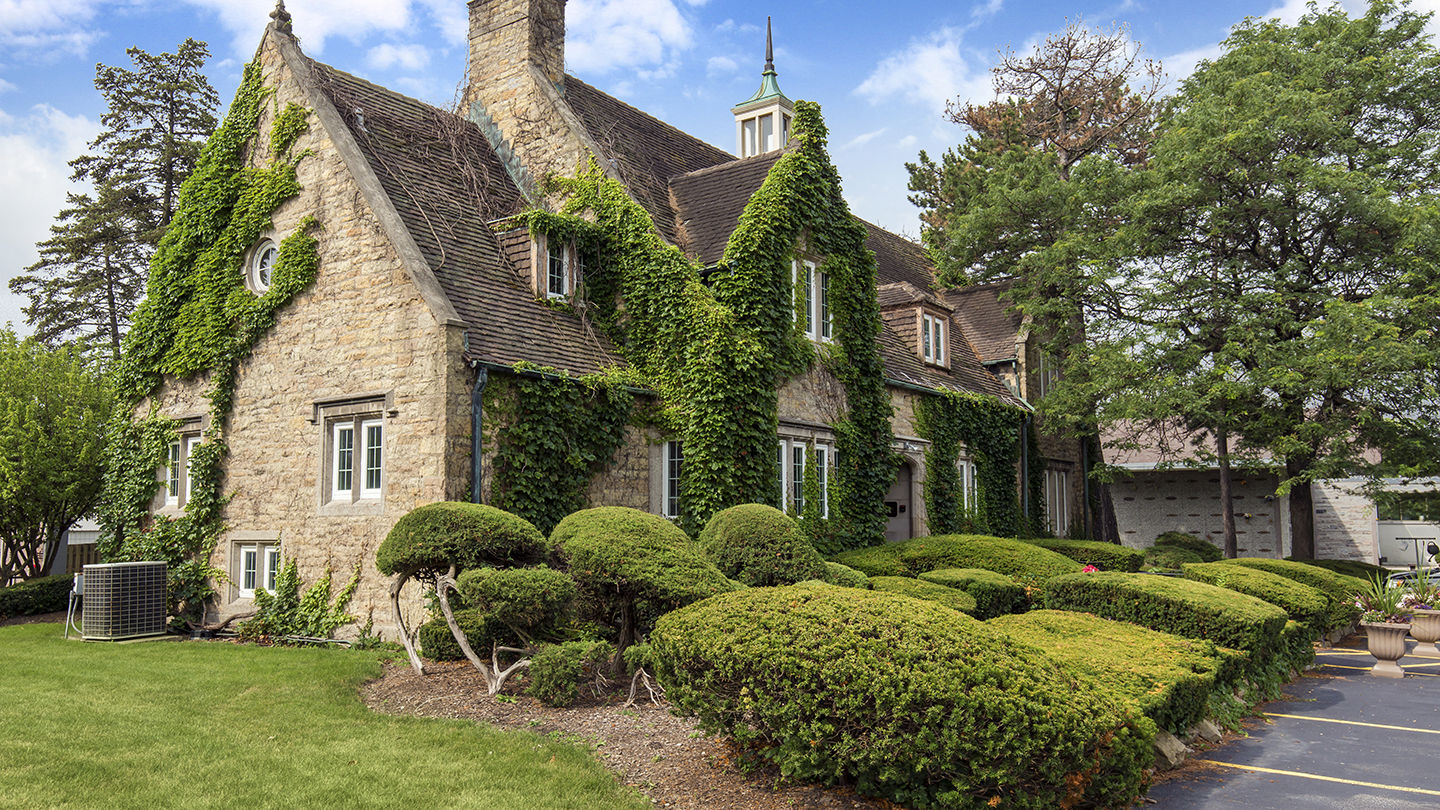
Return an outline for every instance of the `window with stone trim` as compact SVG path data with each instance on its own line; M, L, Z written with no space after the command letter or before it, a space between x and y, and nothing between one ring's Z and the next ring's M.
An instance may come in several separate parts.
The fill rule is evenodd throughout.
M195 448L202 440L200 432L200 419L188 420L182 427L176 440L170 443L167 452L166 464L162 471L164 499L164 507L168 509L182 509L188 501L192 488L191 457Z
M921 320L921 356L926 362L938 365L946 365L946 322L943 317L928 313L923 313Z
M810 440L803 438L780 437L778 443L779 486L782 511L801 513L805 507L805 497L803 489ZM829 517L828 488L829 474L836 461L833 445L825 441L815 441L815 453L821 502L820 511L823 517Z
M662 460L663 467L662 480L664 491L662 506L662 512L665 517L673 519L680 516L680 479L683 460L683 447L680 441L667 441L664 446Z
M818 269L816 262L806 259L793 259L792 264L792 280L797 296L797 310L794 317L801 321L802 330L810 340L827 342L833 339L833 317L830 306L830 288L828 274Z
M389 406L390 394L343 398L315 403L311 422L322 425L321 503L329 505L360 504L379 504L383 502L389 461L386 440L386 418L397 413Z
M1070 530L1069 478L1068 471L1048 468L1045 472L1045 502L1047 514L1047 527L1054 535L1064 537Z
M280 545L275 542L258 542L240 544L236 550L236 565L233 578L240 598L253 598L256 590L265 590L273 593L281 564Z

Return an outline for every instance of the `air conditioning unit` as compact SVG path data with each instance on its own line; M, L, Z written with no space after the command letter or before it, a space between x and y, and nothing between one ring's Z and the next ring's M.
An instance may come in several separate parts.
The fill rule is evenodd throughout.
M85 565L82 622L82 637L86 640L112 641L160 635L166 633L166 564L162 562L130 562Z

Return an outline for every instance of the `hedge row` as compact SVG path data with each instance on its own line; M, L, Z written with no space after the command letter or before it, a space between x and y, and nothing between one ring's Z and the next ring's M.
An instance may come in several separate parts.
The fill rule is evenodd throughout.
M1238 558L1233 560L1225 560L1226 564L1261 570L1307 585L1324 593L1329 600L1329 618L1326 629L1331 630L1349 627L1359 618L1359 610L1354 604L1356 594L1365 588L1364 581L1303 563L1267 558Z
M1391 571L1382 566L1364 562L1348 560L1300 560L1286 557L1286 560L1322 568L1333 572L1367 581L1371 580L1378 576L1382 578L1388 577Z
M826 573L822 580L828 583L839 586L866 589L870 587L868 577L862 572L839 563L826 561L825 565Z
M921 573L918 578L924 581L962 590L971 595L976 601L975 617L986 619L1006 614L1023 612L1027 608L1029 601L1025 588L1009 577L989 570L972 568L950 568Z
M1143 566L1144 570L1180 571L1182 565L1189 563L1200 563L1205 561L1201 555L1191 550L1172 546L1153 546L1144 550Z
M1153 547L1161 547L1182 548L1198 554L1203 562L1211 562L1218 561L1224 557L1221 549L1207 540L1182 532L1172 531L1158 535Z
M1220 651L1209 641L1189 639L1083 613L1039 609L1023 614L1000 617L987 622L1019 641L1035 646L1067 667L1092 678L1097 688L1112 692L1118 700L1134 705L1163 728L1179 735L1196 724L1206 715L1209 695L1216 686L1224 664Z
M1075 688L1075 679L1049 658L981 622L937 605L871 590L805 584L722 594L662 616L650 640L658 675L675 707L699 716L703 728L729 735L746 751L778 766L784 778L825 783L852 782L860 792L916 807L981 808L1127 807L1142 787L1142 772L1152 759L1153 722L1102 692Z
M843 553L834 557L835 561L861 571L869 576L912 576L943 568L981 568L1010 576L1027 585L1038 585L1052 577L1078 571L1082 568L1080 564L1060 554L1026 542L982 535L940 535L919 538Z
M1137 550L1113 543L1085 540L1041 538L1024 541L1056 552L1084 565L1092 565L1102 570L1112 571L1135 572L1139 570L1144 560L1144 554Z
M870 578L870 587L875 590L899 594L940 604L965 614L973 616L977 614L977 599L965 591L943 585L908 577L889 577L883 576Z
M69 575L58 575L46 577L36 578L0 589L0 619L16 616L28 616L63 611L67 609L69 595L72 585L73 577Z
M826 576L824 560L793 520L775 507L759 504L743 504L719 511L712 516L698 537L700 546L725 576L749 586L785 585Z
M1288 615L1312 633L1312 637L1320 637L1328 628L1329 600L1322 592L1304 584L1258 569L1216 562L1212 563L1189 563L1181 567L1185 578L1221 587L1264 600L1285 610Z

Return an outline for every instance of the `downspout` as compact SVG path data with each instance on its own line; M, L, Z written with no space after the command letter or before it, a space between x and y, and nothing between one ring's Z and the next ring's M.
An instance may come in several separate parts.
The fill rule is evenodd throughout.
M483 424L483 393L488 380L489 369L478 361L472 361L471 365L477 372L471 395L472 415L472 476L471 503L481 504L482 482L483 440L482 432Z

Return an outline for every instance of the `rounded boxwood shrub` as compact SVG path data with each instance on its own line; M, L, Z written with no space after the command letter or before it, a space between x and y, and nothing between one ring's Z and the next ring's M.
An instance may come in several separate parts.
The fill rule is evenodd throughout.
M1258 598L1284 609L1290 618L1298 622L1316 637L1327 630L1329 601L1326 596L1316 589L1295 581L1257 569L1220 563L1189 563L1182 566L1182 573L1185 578L1219 586Z
M986 619L1006 614L1023 612L1027 608L1029 601L1025 588L1011 578L989 570L970 568L949 568L921 573L918 578L924 581L962 590L974 597L977 606L975 614L977 618Z
M544 704L554 707L568 707L579 697L579 685L587 680L593 680L599 668L615 655L615 648L607 642L590 640L543 645L534 655L528 668L526 692Z
M1223 551L1212 543L1207 540L1182 532L1173 531L1163 533L1155 539L1154 547L1163 547L1182 548L1193 552L1200 556L1200 562L1214 562L1223 558Z
M459 571L478 565L510 566L535 564L544 560L549 550L545 538L528 520L490 506L465 502L438 502L415 508L397 521L377 550L376 563L382 574L416 576L445 573L453 563Z
M899 558L899 543L888 543L885 545L868 547L844 552L833 557L833 561L863 573L867 576L907 576L912 575Z
M825 577L824 560L801 531L795 521L774 507L761 504L741 504L715 513L697 538L708 556L726 576L750 586L768 586L788 584Z
M1260 599L1197 581L1138 573L1094 572L1057 577L1046 584L1044 605L1050 609L1088 612L1104 618L1131 623L1184 637L1209 640L1218 645L1239 649L1263 659L1273 653L1288 617L1284 610Z
M1189 563L1200 563L1205 561L1200 554L1185 548L1170 546L1152 546L1144 551L1143 566L1144 570L1179 571L1182 565Z
M1287 556L1286 560L1318 567L1368 582L1378 576L1384 580L1392 572L1382 566L1360 561L1346 560L1302 560Z
M944 568L979 568L994 571L1012 577L1026 585L1037 585L1054 576L1080 571L1083 566L1060 554L1023 541L979 535L939 535L912 539L839 555L834 560L858 569L870 576L916 576L921 573Z
M460 575L457 581L457 588L465 604L484 611L511 630L517 641L527 641L532 638L549 636L566 621L573 608L576 592L574 580L564 572L541 566L532 568L497 569L486 567L470 569Z
M1328 570L1298 562L1266 558L1238 558L1224 563L1265 571L1313 587L1325 594L1329 601L1329 618L1326 629L1330 630L1348 627L1358 620L1360 611L1354 604L1356 595L1366 587L1364 581Z
M1139 570L1144 560L1144 554L1137 550L1113 543L1085 540L1041 538L1024 541L1056 552L1084 565L1092 565L1102 570L1113 571L1134 572Z
M870 587L868 577L862 572L839 563L826 561L825 565L826 573L822 580L833 585L865 589Z
M970 594L962 590L909 577L882 577L870 578L870 587L875 590L900 594L937 603L968 615L975 615L977 611L977 600Z
M754 756L777 765L785 778L825 783L852 782L860 792L915 807L979 808L1127 807L1142 787L1142 769L1150 764L1154 724L1100 691L1076 688L1077 680L1048 657L967 616L935 604L883 592L808 584L741 591L718 596L661 617L650 640L653 660L672 705L699 716L702 728L727 734Z
M72 575L57 575L32 579L0 589L0 619L17 616L28 616L63 611L67 610L69 594L73 583Z
M1069 611L1039 610L1022 614L1002 616L987 622L1019 641L1033 645L1071 669L1084 673L1115 694L1116 699L1132 704L1166 730L1179 734L1197 724L1206 715L1209 695L1215 687L1223 664L1221 654L1212 642L1171 635L1132 624Z
M488 656L493 644L504 644L506 627L481 610L466 608L453 611L455 618L472 649L482 656ZM421 650L426 658L438 661L454 661L465 660L462 651L443 616L436 616L419 627L418 636Z

